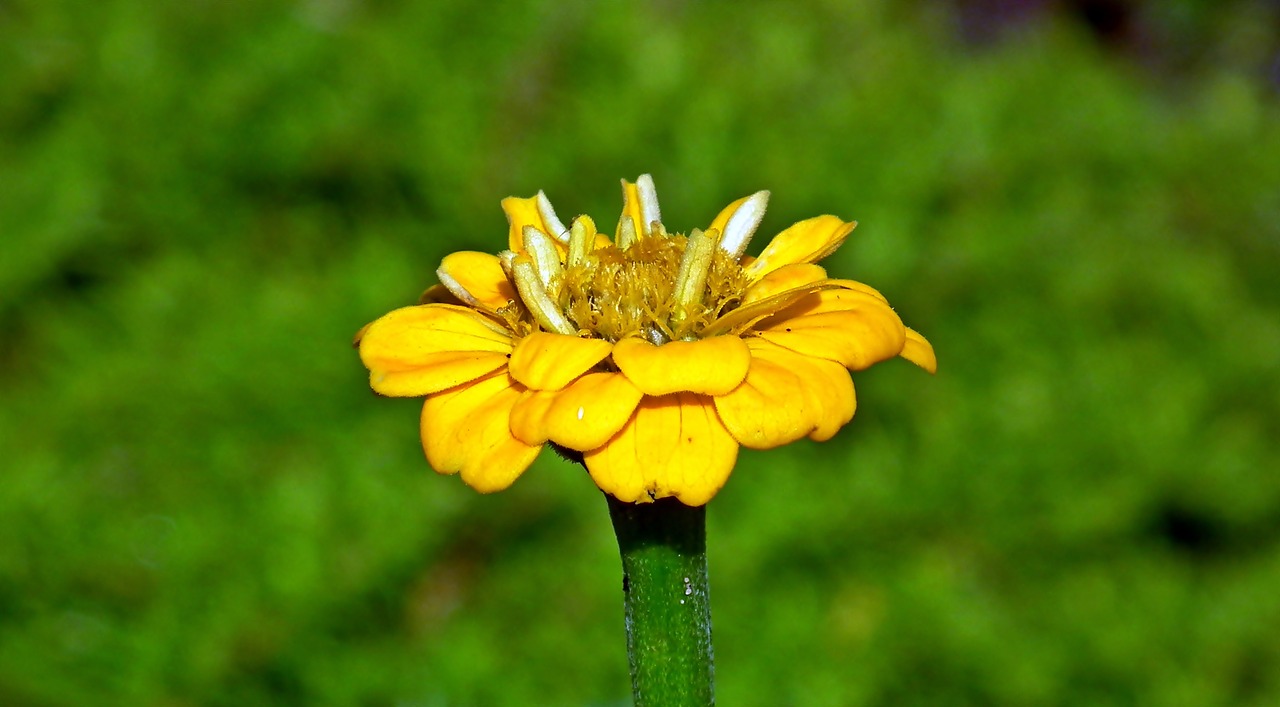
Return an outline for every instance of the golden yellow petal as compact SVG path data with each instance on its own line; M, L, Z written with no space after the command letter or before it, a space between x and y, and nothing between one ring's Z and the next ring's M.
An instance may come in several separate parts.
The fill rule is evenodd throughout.
M517 253L523 252L523 230L525 226L542 227L542 219L538 210L536 197L523 198L517 197L506 197L501 202L501 206L508 220L509 226L509 240L508 249Z
M634 233L641 237L648 229L643 222L642 205L636 184L622 179L623 207L615 237L621 243L623 230L622 220L630 220L634 229Z
M434 304L397 309L370 324L363 332L359 345L361 359L370 371L370 384L377 393L393 396L420 396L450 388L487 374L504 366L512 349L510 335L503 327L484 315L468 308L450 305Z
M752 351L753 361L765 360L794 373L800 382L797 394L802 396L813 410L814 428L809 434L810 439L824 441L830 438L852 419L856 408L855 390L848 370L840 364L829 360L802 355L759 338L748 339L748 344Z
M713 395L725 394L737 387L744 379L750 364L750 353L745 343L737 336L717 336L690 342L676 341L657 346L638 338L623 339L614 346L613 361L632 383L646 395L663 395L683 391Z
M507 277L497 256L486 253L470 251L462 251L450 254L443 259L437 273L448 289L457 296L465 300L462 293L456 291L455 286L461 289L481 306L494 311L506 305L517 297L515 289Z
M555 395L554 401L544 413L543 420L547 438L565 447L585 452L603 445L626 424L642 397L642 393L623 375L616 373L588 373Z
M524 227L531 226L551 237L557 248L563 251L567 237L563 225L557 221L544 196L540 194L530 198L508 197L503 199L501 205L509 224L509 240L508 249L516 253L524 253Z
M726 334L740 334L752 328L760 321L777 314L804 300L808 295L828 289L843 289L842 285L833 280L822 280L804 285L781 291L735 308L712 322L701 332L704 337L716 336Z
M823 358L837 362L852 370L862 370L876 363L895 357L901 352L904 342L904 333L893 328L885 319L878 317L866 317L847 312L832 312L795 318L759 331L762 338L808 356Z
M608 356L614 345L601 339L587 339L548 332L536 332L518 341L509 365L512 376L520 383L534 390L560 390Z
M836 361L853 370L860 370L898 355L905 344L905 328L895 312L884 302L867 293L846 289L832 289L813 293L776 315L758 323L757 328L763 338L803 354Z
M644 502L674 496L686 505L697 506L706 504L724 484L733 468L737 456L738 444L721 423L709 397L688 393L677 393L672 395L644 398L626 426L606 444L584 454L584 461L592 478L601 489L625 502Z
M936 355L932 346L925 338L916 331L908 327L906 331L906 342L900 355L904 358L932 374L936 374L937 368L937 362Z
M824 215L798 222L780 233L768 244L755 261L744 268L748 278L754 281L785 265L796 263L810 263L818 261L835 251L842 244L857 222L846 222L834 216Z
M871 296L887 304L888 300L884 295L874 288L861 282L844 279L833 279L830 282L842 288L857 291Z
M510 431L509 419L513 407L520 399L523 391L504 371L493 375L428 398L424 404L421 420L421 434L425 454L430 465L438 472L447 474L460 473L464 482L481 493L489 493L507 488L534 461L542 445L529 445L515 438Z
M558 395L557 392L526 390L513 407L509 421L512 434L515 438L529 445L541 445L549 440L546 422L547 411Z
M753 303L787 291L794 290L827 280L826 270L818 265L810 263L793 263L774 270L750 285L744 294L741 306L746 306Z
M867 286L850 287L861 283L845 280L827 280L823 288L816 290L805 298L796 300L780 311L778 316L782 318L842 311L863 311L888 313L896 319L896 315L880 293Z
M743 383L728 394L715 397L714 404L723 424L739 443L749 448L768 449L792 442L811 433L815 429L817 417L821 410L816 402L805 391L805 384L793 369L767 356L755 356L754 351L749 371Z

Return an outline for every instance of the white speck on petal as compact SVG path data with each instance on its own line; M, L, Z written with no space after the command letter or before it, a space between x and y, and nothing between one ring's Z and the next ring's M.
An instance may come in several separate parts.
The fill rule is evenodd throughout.
M584 419L585 413L585 407L579 407L576 416L578 420Z

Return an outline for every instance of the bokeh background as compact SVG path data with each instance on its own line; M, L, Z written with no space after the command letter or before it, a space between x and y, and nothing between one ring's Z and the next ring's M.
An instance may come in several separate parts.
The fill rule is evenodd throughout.
M1280 689L1280 6L1263 0L1083 1L510 2L374 0L151 1L0 0L0 705L621 705L629 702L616 551L603 501L582 471L547 453L509 492L483 497L427 469L416 437L418 402L374 397L349 339L364 322L416 298L447 251L500 249L507 232L498 199L545 189L564 217L586 212L608 225L620 209L619 178L652 172L671 228L702 226L728 201L764 187L774 194L759 240L801 218L830 212L862 222L829 269L877 286L941 354L936 379L899 360L856 376L861 410L835 441L747 454L708 514L719 694L727 705L1279 705Z

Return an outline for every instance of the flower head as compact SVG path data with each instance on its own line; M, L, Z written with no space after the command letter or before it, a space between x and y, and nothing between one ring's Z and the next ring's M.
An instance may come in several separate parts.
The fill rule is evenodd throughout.
M445 257L438 271L440 284L426 291L420 304L393 311L365 327L356 339L374 391L388 396L426 396L420 431L428 463L441 473L460 473L464 481L483 493L507 488L549 442L580 457L598 487L622 501L641 502L672 496L689 505L705 505L726 482L741 446L765 450L807 437L820 441L831 438L854 414L856 397L849 373L900 355L933 373L937 362L929 342L904 325L879 292L858 282L830 278L817 262L836 250L857 224L826 215L804 220L780 232L755 259L743 254L764 213L769 194L761 191L731 203L704 229L675 235L664 228L652 180L645 174L634 183L623 181L624 209L612 239L600 233L589 216L579 216L566 228L544 195L502 200L509 223L508 249L500 253L458 252Z

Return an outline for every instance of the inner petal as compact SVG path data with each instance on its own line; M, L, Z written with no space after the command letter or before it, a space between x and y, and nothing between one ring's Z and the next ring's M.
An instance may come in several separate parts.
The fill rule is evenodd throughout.
M694 341L673 341L657 346L637 338L625 338L614 346L613 361L632 383L647 395L662 395L684 391L714 395L727 393L737 387L744 379L750 364L750 353L745 343L737 336L718 336Z
M534 390L560 390L607 357L614 345L600 339L587 339L547 332L536 332L520 340L516 345L509 364L512 377L520 383Z

